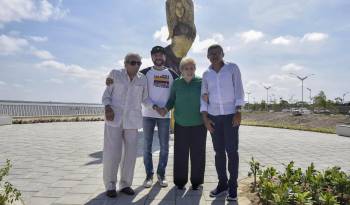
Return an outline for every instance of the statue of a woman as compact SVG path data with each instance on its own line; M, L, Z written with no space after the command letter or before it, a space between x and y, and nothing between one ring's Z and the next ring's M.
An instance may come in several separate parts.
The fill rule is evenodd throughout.
M169 35L168 39L171 39L171 44L166 48L167 58L166 66L172 67L175 71L179 72L178 67L180 61L187 53L191 47L194 40L196 36L196 28L194 22L194 6L192 0L166 0L166 10L167 20Z

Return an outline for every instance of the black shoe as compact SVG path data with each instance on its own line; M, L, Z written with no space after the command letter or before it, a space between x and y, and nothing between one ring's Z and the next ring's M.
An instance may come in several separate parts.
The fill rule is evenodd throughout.
M117 193L116 190L107 190L106 193L107 196L111 198L113 198L117 197Z
M226 198L227 201L237 201L237 189L232 190L230 189L229 188L229 192L227 197Z
M184 190L184 186L177 186L177 189L180 190Z
M135 194L134 190L130 187L126 187L120 190L120 192L122 192L128 195L134 195Z
M210 192L210 197L217 197L221 196L225 194L226 196L227 192L227 188L217 187L217 188L211 191Z
M200 185L192 185L192 190L199 190Z

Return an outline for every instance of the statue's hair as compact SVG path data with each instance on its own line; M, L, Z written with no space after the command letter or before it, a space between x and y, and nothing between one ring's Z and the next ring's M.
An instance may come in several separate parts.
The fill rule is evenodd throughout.
M128 62L130 58L135 57L136 57L140 59L142 58L139 54L130 52L131 53L127 53L124 59L124 63Z
M194 59L189 57L184 57L181 61L179 65L180 72L182 70L185 65L190 64L194 65L195 69L196 67L196 63Z

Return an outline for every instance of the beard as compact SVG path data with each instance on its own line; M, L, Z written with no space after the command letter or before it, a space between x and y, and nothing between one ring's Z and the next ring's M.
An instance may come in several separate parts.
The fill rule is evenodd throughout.
M154 65L159 66L163 66L165 62L164 61L163 59L157 59L153 61Z

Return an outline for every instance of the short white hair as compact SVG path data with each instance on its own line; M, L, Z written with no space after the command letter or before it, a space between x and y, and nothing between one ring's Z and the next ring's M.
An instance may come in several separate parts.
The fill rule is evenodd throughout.
M128 62L131 58L136 57L141 60L141 56L139 54L135 53L129 53L125 56L124 60L124 63Z
M189 57L186 57L182 59L179 65L179 70L181 71L185 65L191 64L194 65L195 69L196 67L196 63L194 59Z

